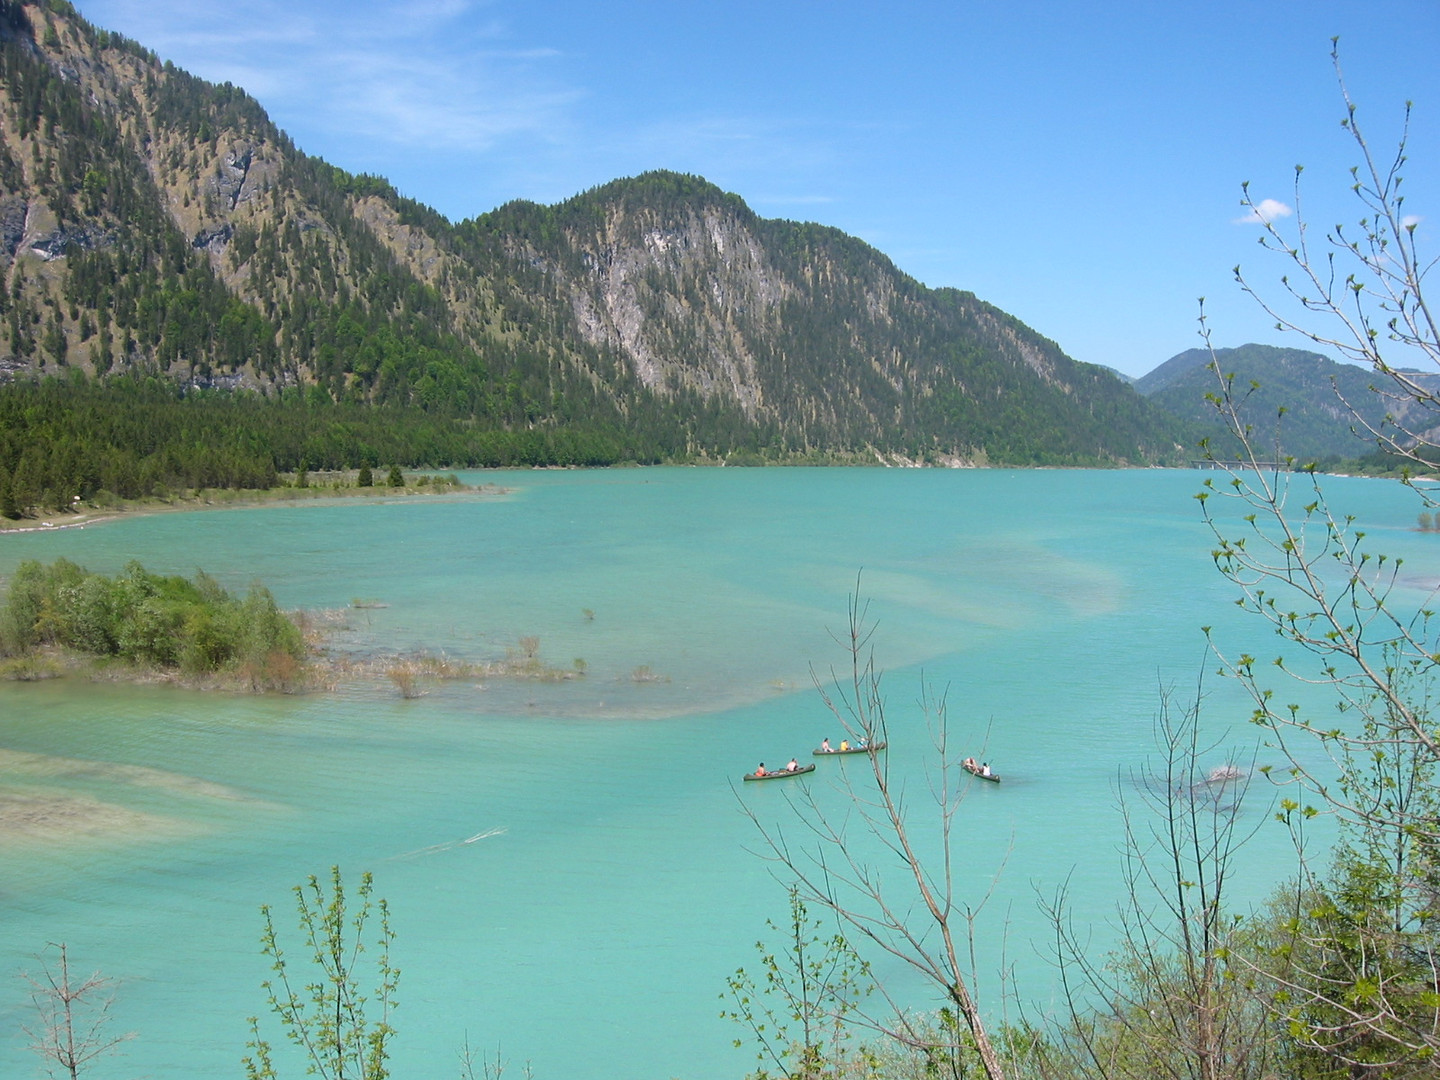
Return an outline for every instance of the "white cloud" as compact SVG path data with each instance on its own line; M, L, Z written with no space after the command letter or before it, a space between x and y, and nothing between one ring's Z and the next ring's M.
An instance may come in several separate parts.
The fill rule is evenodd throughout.
M1278 200L1266 198L1257 203L1251 205L1250 212L1240 217L1231 220L1236 224L1267 224L1277 219L1291 216L1293 212L1292 208L1286 204Z
M660 167L696 173L738 192L754 177L792 196L771 198L772 212L824 202L828 178L845 170L836 154L834 130L819 130L813 117L677 104L659 93L616 114L596 58L561 34L531 28L520 0L247 0L75 0L88 20L132 37L200 78L233 83L251 93L301 149L352 171L385 175L401 190L457 218L515 195L551 202L608 179Z
M256 0L243 6L184 0L80 0L84 15L98 25L120 30L196 75L218 82L228 81L247 89L304 148L334 156L335 146L306 146L318 133L362 140L395 150L443 148L483 152L510 135L546 140L569 123L569 106L584 96L555 69L563 54L541 42L516 42L494 5L466 0Z

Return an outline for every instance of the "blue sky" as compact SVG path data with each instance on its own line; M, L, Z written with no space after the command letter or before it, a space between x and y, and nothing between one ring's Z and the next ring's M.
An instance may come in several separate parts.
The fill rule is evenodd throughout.
M699 174L742 197L761 215L823 222L865 239L926 285L966 288L1014 314L1077 358L1138 375L1196 343L1197 298L1204 295L1217 345L1306 343L1280 333L1230 279L1234 264L1276 289L1284 267L1256 247L1257 226L1239 222L1241 181L1259 198L1294 207L1293 166L1304 163L1304 208L1316 232L1361 216L1348 191L1356 150L1338 124L1344 113L1327 53L1339 34L1346 79L1372 144L1393 153L1405 101L1413 100L1407 208L1421 219L1417 236L1434 250L1440 116L1440 0L1269 0L1265 3L1041 0L864 3L733 0L729 3L534 0L77 0L91 23L124 33L196 75L246 87L303 149L351 171L385 175L403 192L459 221L518 197L551 203L612 179L660 167Z

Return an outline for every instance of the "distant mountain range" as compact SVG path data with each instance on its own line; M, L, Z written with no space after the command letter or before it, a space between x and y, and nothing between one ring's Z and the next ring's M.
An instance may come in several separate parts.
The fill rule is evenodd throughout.
M1312 351L1252 344L1215 350L1214 359L1219 375L1232 376L1232 396L1241 403L1240 416L1251 426L1253 448L1262 456L1323 462L1358 458L1376 451L1375 431L1398 434L1387 416L1404 421L1415 411L1410 403L1376 392L1376 378L1370 370L1338 362ZM1194 349L1180 353L1134 382L1136 390L1178 418L1200 425L1215 425L1216 407L1205 396L1219 392L1220 384L1208 350ZM1212 436L1212 445L1225 455L1235 449L1223 436Z

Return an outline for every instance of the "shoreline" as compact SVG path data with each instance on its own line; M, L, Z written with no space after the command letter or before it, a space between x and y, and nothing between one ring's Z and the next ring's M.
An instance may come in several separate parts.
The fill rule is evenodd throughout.
M312 474L317 483L306 487L287 486L268 489L208 489L189 495L128 501L123 505L106 507L90 506L73 514L53 516L61 520L11 519L0 518L0 538L10 534L26 534L84 528L133 516L229 509L249 509L280 504L318 503L359 498L380 500L451 495L506 495L515 489L491 483L476 485L449 482L445 475L419 473L403 487L393 489L383 484L362 488L346 483L355 473ZM921 468L1010 471L1045 471L1086 470L1104 467L1045 465L1038 466L930 464L920 462L878 459L872 462L820 464L804 463L734 466L722 461L676 463L674 467L789 468L793 467L910 469ZM1124 470L1208 471L1191 465L1137 465L1117 467ZM1325 476L1341 478L1395 480L1399 477L1363 472L1327 472ZM1412 478L1416 481L1440 485L1440 474ZM577 466L533 466L534 471L569 470ZM600 470L651 467L649 466L596 466ZM423 476L443 480L437 484L418 482ZM476 469L466 472L516 471Z
M315 486L301 488L285 487L262 490L205 489L193 495L138 500L114 507L88 506L77 512L44 519L0 520L0 536L52 532L68 529L81 529L130 517L229 509L249 509L277 505L316 504L355 499L377 499L382 500L453 495L477 495L494 496L508 494L512 489L492 484L474 485L445 483L430 484L407 481L406 487L392 488L381 485L368 488Z

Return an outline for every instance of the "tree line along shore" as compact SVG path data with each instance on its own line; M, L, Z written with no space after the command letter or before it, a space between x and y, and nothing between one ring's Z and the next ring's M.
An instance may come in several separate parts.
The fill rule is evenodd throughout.
M68 511L78 502L104 507L118 500L166 499L178 492L207 490L268 491L315 473L377 473L382 484L390 467L437 469L656 463L666 456L665 449L618 431L574 427L516 430L477 427L456 417L434 416L420 409L315 403L299 389L268 396L254 392L188 391L157 379L90 380L77 370L65 378L0 383L0 516L12 520Z

